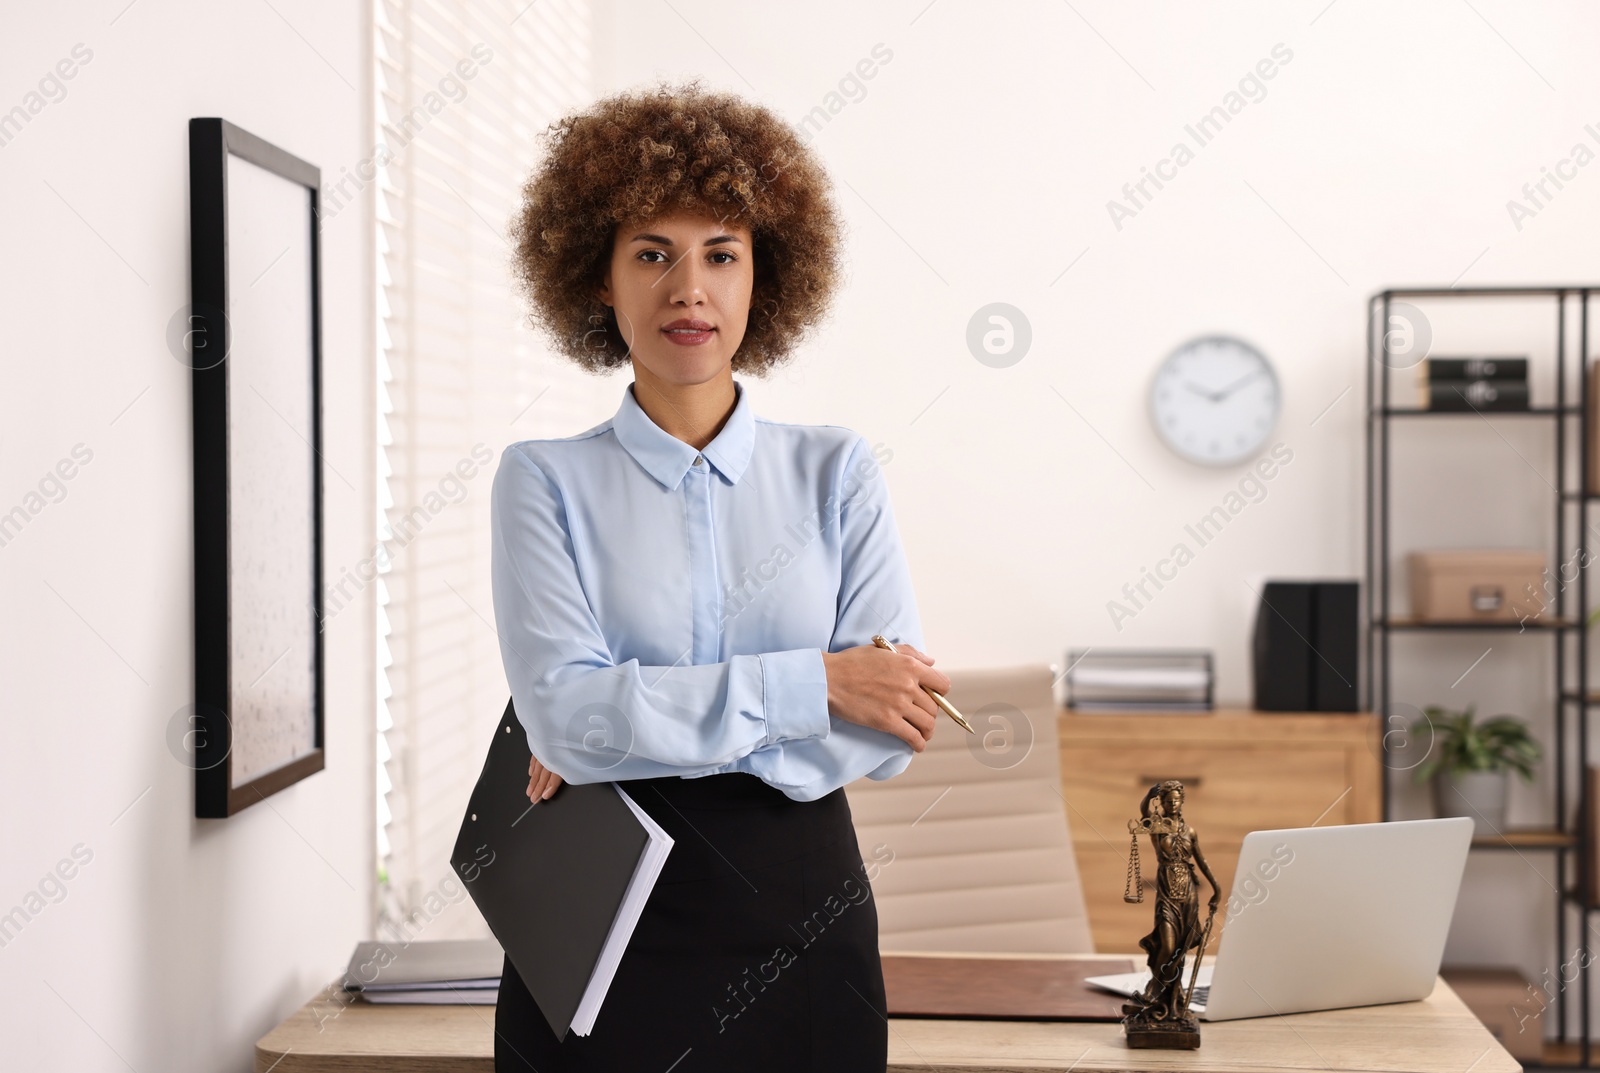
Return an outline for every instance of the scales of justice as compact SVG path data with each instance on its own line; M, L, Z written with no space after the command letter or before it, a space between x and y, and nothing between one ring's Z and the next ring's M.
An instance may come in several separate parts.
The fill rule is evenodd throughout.
M1181 781L1173 779L1153 785L1142 800L1139 819L1129 819L1130 853L1124 900L1130 903L1144 902L1144 883L1139 860L1139 835L1149 835L1156 862L1154 927L1140 941L1152 978L1143 991L1123 1003L1123 1021L1128 1047L1154 1049L1197 1049L1200 1045L1199 1023L1189 1006L1221 892L1200 848L1198 834L1183 817L1184 790ZM1211 885L1208 916L1200 925L1198 870ZM1193 969L1184 985L1186 953L1195 950Z

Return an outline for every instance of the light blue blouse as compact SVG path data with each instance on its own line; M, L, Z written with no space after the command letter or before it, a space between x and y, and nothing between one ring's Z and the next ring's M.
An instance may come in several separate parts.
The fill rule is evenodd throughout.
M701 452L663 430L639 407L629 384L614 417L576 436L519 441L505 448L491 491L492 591L500 648L516 714L539 761L571 784L739 771L752 773L795 800L810 801L863 776L883 780L904 771L915 752L902 738L829 715L822 653L871 643L873 633L923 649L918 609L879 461L863 436L840 426L779 423L754 415L745 386L735 380L737 403L720 432Z

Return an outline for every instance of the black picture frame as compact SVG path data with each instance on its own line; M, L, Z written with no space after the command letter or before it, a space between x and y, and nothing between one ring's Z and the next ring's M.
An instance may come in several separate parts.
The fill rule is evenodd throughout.
M219 117L189 120L191 295L184 353L192 369L194 545L194 708L191 733L197 818L227 817L325 768L322 528L321 324L318 168Z

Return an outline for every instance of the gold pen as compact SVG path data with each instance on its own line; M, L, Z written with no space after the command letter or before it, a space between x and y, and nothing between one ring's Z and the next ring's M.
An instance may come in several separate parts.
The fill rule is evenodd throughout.
M975 733L974 729L963 715L940 694L924 684L923 689L933 699L937 706L969 733ZM879 633L871 638L875 646L893 652L898 650Z

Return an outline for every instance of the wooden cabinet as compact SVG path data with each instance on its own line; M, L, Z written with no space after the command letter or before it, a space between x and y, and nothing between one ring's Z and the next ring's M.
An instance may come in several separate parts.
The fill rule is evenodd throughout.
M1137 942L1152 925L1153 856L1147 839L1141 837L1141 858L1146 888L1145 902L1131 905L1123 900L1128 864L1129 835L1126 827L1151 784L1170 778L1182 779L1186 790L1185 815L1200 835L1200 846L1222 889L1210 950L1216 951L1243 836L1254 830L1379 821L1381 817L1381 767L1377 717L1370 713L1269 713L1224 709L1204 714L1141 713L1085 714L1062 710L1058 716L1062 788L1097 952L1139 952ZM1210 887L1201 879L1201 913Z

